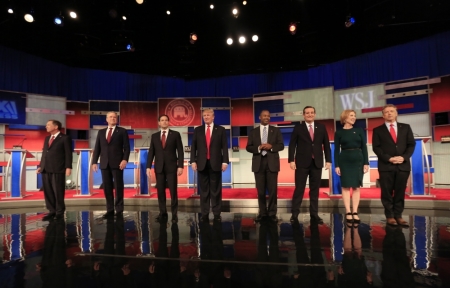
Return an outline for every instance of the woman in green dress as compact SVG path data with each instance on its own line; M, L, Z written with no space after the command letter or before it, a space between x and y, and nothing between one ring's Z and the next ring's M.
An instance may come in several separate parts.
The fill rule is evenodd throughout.
M335 171L340 177L342 190L342 196L346 212L346 222L359 223L358 209L360 198L360 188L363 182L363 175L368 172L369 168L368 155L364 132L361 128L357 128L353 127L356 120L356 114L354 110L344 110L341 114L340 119L343 129L336 131L334 139L335 147L334 155ZM350 190L352 187L352 196L350 196ZM349 206L352 201L352 207Z

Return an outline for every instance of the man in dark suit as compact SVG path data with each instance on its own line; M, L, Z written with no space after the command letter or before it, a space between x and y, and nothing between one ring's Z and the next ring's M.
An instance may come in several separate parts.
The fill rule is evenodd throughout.
M214 217L214 221L221 221L222 187L222 172L226 171L229 161L226 131L224 127L213 124L214 116L214 111L211 109L206 109L202 112L204 124L195 128L191 146L191 154L190 161L193 171L198 171L198 185L200 190L202 219L207 220L211 204Z
M385 216L389 225L397 225L408 226L408 223L402 219L402 213L404 209L404 199L407 182L411 168L410 160L415 148L415 142L413 133L411 127L407 124L397 122L397 109L393 104L384 105L382 112L385 123L373 129L372 144L374 153L378 156L378 169L380 178L381 192L381 200L385 210Z
M167 182L171 196L171 203L172 221L177 222L177 213L178 205L177 190L178 176L182 175L184 164L184 155L183 146L180 133L176 131L169 129L169 118L166 114L159 117L159 124L161 131L153 134L148 154L146 169L147 175L150 179L153 159L155 159L154 170L155 170L159 208L160 212L157 219L161 221L163 217L167 218L166 199L166 195L165 190Z
M323 220L318 215L318 204L319 190L324 159L323 156L325 153L326 170L330 169L331 165L331 152L328 134L325 125L313 121L316 115L314 106L306 106L303 110L303 116L306 121L295 127L292 133L289 145L288 158L291 169L295 170L295 188L292 201L292 215L290 221L293 222L298 221L298 216L304 193L308 176L309 176L310 216L312 221L316 221L319 224L323 224Z
M43 217L43 221L51 220L54 218L59 219L63 218L65 210L64 195L65 197L65 177L70 176L72 168L72 145L70 136L61 133L60 131L62 126L61 122L54 120L49 120L46 125L46 130L51 134L45 138L44 143L43 152L39 167L36 172L42 174L45 202L49 213Z
M277 221L277 189L278 173L280 170L280 160L278 152L284 150L284 145L281 132L277 127L269 125L270 119L270 112L267 110L262 110L259 117L261 125L253 129L249 134L246 150L253 154L252 161L252 172L254 172L258 198L259 213L256 219L257 223L267 216L273 221ZM269 191L268 207L266 207L266 191Z
M100 156L100 166L102 177L104 193L106 198L107 212L103 215L103 219L114 216L114 208L116 211L116 215L122 215L124 208L124 189L123 170L126 166L129 158L130 150L129 137L126 129L117 126L117 114L114 112L108 112L106 116L106 120L108 124L108 128L99 130L97 136L92 159L92 169L94 172L98 172L97 161ZM116 195L115 202L114 200L113 187L115 188Z

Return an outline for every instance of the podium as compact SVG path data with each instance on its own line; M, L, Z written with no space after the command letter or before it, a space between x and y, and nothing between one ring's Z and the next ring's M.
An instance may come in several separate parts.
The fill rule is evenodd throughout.
M340 176L335 173L335 162L333 158L331 167L329 170L329 183L330 191L329 196L336 195L341 195L341 189ZM335 145L334 141L330 141L331 154L334 159L334 157Z
M146 196L150 197L153 193L151 193L151 179L148 178L146 174L146 169L148 153L149 147L140 147L135 149L137 157L136 161L135 176L136 196Z
M6 197L3 199L18 199L23 198L26 190L26 158L34 158L34 156L25 149L5 149L4 151L11 155L6 167L5 171L4 186L4 191L6 191ZM8 189L8 183L10 183L10 189ZM9 176L11 177L10 182L9 181Z
M430 167L428 151L426 149L425 143L432 139L430 135L426 137L415 137L416 146L413 154L411 157L411 172L409 180L410 193L407 194L412 197L419 197L423 196L428 197L435 197L432 195L430 195L430 190L431 186L430 179L431 179L430 174L434 172L434 168ZM425 174L427 174L427 182L425 185Z
M92 154L92 149L86 148L81 148L79 149L74 149L75 152L79 152L79 155L77 163L76 172L76 193L74 196L93 196L93 177L91 168ZM78 181L80 181L80 185L78 185Z

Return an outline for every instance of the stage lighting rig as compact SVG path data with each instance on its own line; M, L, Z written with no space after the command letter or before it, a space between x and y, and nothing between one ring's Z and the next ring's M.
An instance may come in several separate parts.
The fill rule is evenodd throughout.
M345 22L345 27L348 28L355 24L356 21L355 18L350 15L348 15Z
M191 33L189 38L189 42L192 44L195 44L198 39L198 35L195 33Z
M295 35L297 31L297 23L295 22L291 22L289 26L289 31L291 35Z

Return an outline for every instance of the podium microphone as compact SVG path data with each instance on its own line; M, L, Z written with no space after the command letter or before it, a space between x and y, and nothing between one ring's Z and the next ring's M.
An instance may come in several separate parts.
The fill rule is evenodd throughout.
M12 149L22 149L22 146L23 142L28 138L25 138L17 144L15 145L13 145Z

